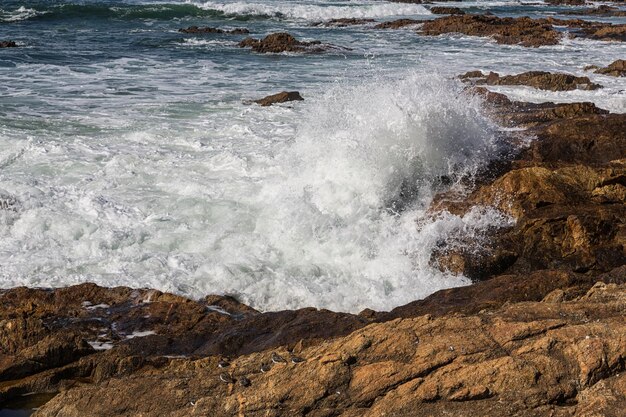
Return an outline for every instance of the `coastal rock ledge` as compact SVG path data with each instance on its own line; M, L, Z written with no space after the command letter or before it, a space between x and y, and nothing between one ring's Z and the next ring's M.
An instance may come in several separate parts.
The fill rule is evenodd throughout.
M451 192L438 194L429 211L434 216L444 210L461 215L474 206L495 206L516 220L514 225L495 231L479 253L443 244L431 259L434 266L474 278L474 285L443 290L388 312L364 311L357 315L310 308L262 313L229 297L212 295L196 301L150 289L104 288L91 283L58 289L19 288L0 290L0 409L38 407L34 417L197 416L419 417L424 416L622 416L626 403L626 114L612 114L589 103L520 103L480 86L469 86L465 94L482 96L492 117L503 125L524 128L528 131L510 130L510 141L537 138L505 162L499 161L478 177L473 190L462 197Z

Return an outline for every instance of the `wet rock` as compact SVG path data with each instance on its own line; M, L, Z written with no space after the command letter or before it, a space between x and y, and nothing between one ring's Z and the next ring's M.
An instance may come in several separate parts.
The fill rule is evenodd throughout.
M363 25L373 23L376 21L374 19L356 18L337 18L339 19L334 19L324 22L316 22L311 25L312 26L337 27L343 27L359 25Z
M94 384L84 384L62 392L38 411L38 416L77 416L87 408L92 416L135 415L209 415L213 416L256 415L428 416L445 414L493 416L512 415L548 415L558 410L589 409L600 415L608 415L626 405L626 396L622 388L626 382L623 359L626 354L626 324L623 319L623 306L626 301L626 285L599 283L582 291L574 290L566 302L542 301L511 303L498 308L466 315L420 316L372 324L348 335L303 348L300 354L311 359L299 364L277 365L265 374L258 370L259 363L271 354L267 351L240 356L233 365L252 382L250 387L220 382L218 371L211 367L212 358L172 361L166 367Z
M12 41L0 41L0 48L6 48L17 47L17 46L16 42Z
M514 18L504 18L488 15L462 15L458 16L448 16L425 22L420 31L424 35L439 35L447 33L460 33L472 36L492 37L498 44L517 44L529 47L536 47L544 45L554 45L559 43L561 35L548 23L526 17Z
M569 74L559 73L553 73L542 71L530 71L515 75L508 75L502 76L497 73L491 72L485 75L477 71L472 71L461 76L461 79L470 79L476 84L499 85L523 85L545 90L554 91L568 91L577 89L586 90L594 90L602 87L598 84L592 83L588 77L580 77Z
M626 24L617 25L605 24L597 24L595 25L587 26L582 28L580 33L576 33L575 36L583 37L589 39L607 41L615 41L626 42Z
M594 73L613 76L617 77L621 77L626 76L626 60L617 60L612 63L606 67L597 69Z
M399 19L393 21L383 22L373 27L376 29L398 29L423 23L423 21L416 20L412 19Z
M586 4L586 0L545 0L545 4L546 3L553 5L566 5L573 6L584 5Z
M191 27L179 29L179 32L189 34L230 34L235 35L250 34L249 30L245 28L238 28L230 30L226 30L218 28L211 27L207 27L189 26Z
M300 101L304 100L298 91L288 92L284 91L279 93L271 95L255 101L254 102L262 106L270 106L274 104L287 102L294 101Z
M617 17L626 16L626 11L618 9L618 8L606 5L601 5L594 8L590 8L571 11L566 12L563 14L576 15L603 16L606 17Z
M436 14L441 14L460 15L464 15L465 11L457 7L443 7L439 6L437 7L432 7L429 9L431 13Z
M320 41L305 42L299 41L290 34L284 32L282 33L273 33L260 40L252 38L246 38L237 45L240 47L250 47L254 51L260 53L271 53L294 52L304 52L317 53L322 52L328 48L327 46L323 46Z

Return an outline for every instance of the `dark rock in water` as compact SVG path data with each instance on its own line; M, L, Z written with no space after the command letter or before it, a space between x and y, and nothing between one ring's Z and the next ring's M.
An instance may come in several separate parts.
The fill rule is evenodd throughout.
M460 15L464 15L465 11L457 7L444 7L438 6L440 7L430 7L429 11L434 14L441 14Z
M0 48L6 48L17 47L17 46L16 42L12 41L0 41Z
M597 69L594 73L613 76L617 77L621 77L626 76L626 60L617 60L612 63L606 67Z
M399 19L393 21L383 22L373 27L376 29L399 29L407 26L411 26L423 23L423 21L416 20L412 19Z
M578 77L570 74L558 73L553 73L542 71L530 71L515 75L509 75L501 76L497 73L491 72L486 75L479 71L471 71L461 76L461 79L470 79L476 84L499 85L522 85L550 91L568 91L577 89L586 90L594 90L602 87L598 84L592 83L588 77Z
M550 24L539 20L534 20L528 17L512 18L502 18L494 16L480 15L462 15L458 16L448 16L425 22L419 33L426 35L439 35L447 33L461 33L472 36L492 37L499 44L517 44L529 47L536 47L544 45L554 45L559 43L561 36Z
M249 30L245 28L238 28L230 30L226 30L218 28L211 27L207 27L189 26L191 27L179 29L179 32L190 34L230 34L234 35L249 34Z
M358 25L364 25L370 23L374 23L375 21L374 19L354 18L339 18L323 22L316 22L310 25L313 26L336 27L344 27Z
M573 6L584 5L586 4L586 0L545 0L545 2L551 5L569 5Z
M564 14L575 15L589 15L594 16L615 17L619 17L626 16L626 10L621 10L615 7L610 6L606 5L601 5L595 8L582 9L565 12Z
M273 95L268 96L258 100L253 101L262 106L270 106L274 104L287 102L292 101L300 101L305 100L301 96L299 92L297 91L288 92L284 91Z
M240 42L238 46L241 47L250 47L254 51L260 53L302 52L310 52L317 53L322 52L329 48L322 46L321 41L303 42L298 40L288 33L284 32L280 33L273 33L260 40L249 37Z

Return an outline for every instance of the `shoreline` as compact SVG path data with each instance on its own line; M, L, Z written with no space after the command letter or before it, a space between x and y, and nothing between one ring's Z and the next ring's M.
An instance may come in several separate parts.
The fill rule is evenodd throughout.
M422 410L409 415L417 416L447 409L474 415L501 415L504 407L514 414L542 410L538 415L567 409L590 399L599 380L620 401L626 401L617 391L624 382L626 324L620 321L620 307L626 298L626 270L621 242L626 231L624 195L626 171L623 130L626 114L607 114L591 104L532 104L512 102L500 94L470 86L467 94L484 94L488 110L503 124L527 128L538 138L508 163L493 168L464 200L445 193L434 199L432 213L444 210L460 213L478 205L494 205L518 219L514 226L494 233L483 253L444 248L432 258L440 267L470 275L481 272L472 285L444 290L387 312L364 311L357 315L310 308L261 313L229 297L209 296L197 301L149 289L107 288L86 284L49 290L21 288L0 291L0 298L7 309L0 310L0 339L6 351L0 358L0 404L28 393L58 394L38 410L35 416L77 415L89 405L93 416L119 415L121 408L146 415L236 414L236 407L247 415L329 415L373 415L400 410L410 403ZM599 343L604 356L599 362L569 351L580 343ZM504 338L498 345L508 344L506 355L482 339L488 334ZM536 351L542 352L520 368L510 358ZM504 406L498 398L508 398L515 389L518 400ZM539 375L527 380L528 367L540 369ZM269 360L271 351L286 359L285 363ZM613 233L596 225L608 223L618 227ZM575 339L582 329L594 338ZM418 346L419 358L411 355L409 345ZM555 344L562 347L558 356L550 352ZM570 372L581 374L573 386ZM157 404L146 406L148 394ZM193 381L175 390L182 380ZM596 317L592 323L579 315ZM617 406L608 400L607 411ZM509 323L501 329L497 319ZM511 180L516 186L511 190L506 187ZM219 361L230 363L221 369ZM584 129L596 132L589 137Z

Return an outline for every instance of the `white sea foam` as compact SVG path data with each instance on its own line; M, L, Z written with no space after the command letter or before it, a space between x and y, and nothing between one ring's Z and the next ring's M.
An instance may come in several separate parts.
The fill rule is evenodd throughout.
M41 12L34 9L29 8L22 6L14 10L6 10L0 9L0 22L13 22L25 20L38 15L44 14L46 12Z
M440 77L415 74L398 81L378 79L356 86L342 85L294 107L262 108L245 106L211 122L211 138L164 135L147 127L142 133L130 132L123 138L33 144L23 159L36 172L42 162L46 168L36 182L2 179L0 185L23 202L19 212L1 225L2 285L66 285L87 280L110 286L119 284L157 288L197 297L210 293L231 293L261 310L313 306L356 312L365 307L387 309L444 288L469 283L465 278L442 273L428 265L433 247L462 233L479 238L488 227L507 224L509 220L493 210L476 210L463 217L446 214L427 221L424 211L432 195L433 179L470 172L498 153L492 126L481 114L477 100L463 95L459 83ZM286 122L303 118L293 129ZM194 146L198 140L209 146Z
M200 3L192 2L205 9L221 11L229 15L244 15L281 17L293 19L313 21L326 20L337 18L383 18L407 15L431 15L428 9L420 5L397 3L357 3L353 5L346 5L338 6L318 3L317 4L290 2L271 2L267 3L247 2L237 2L225 3L212 1Z

